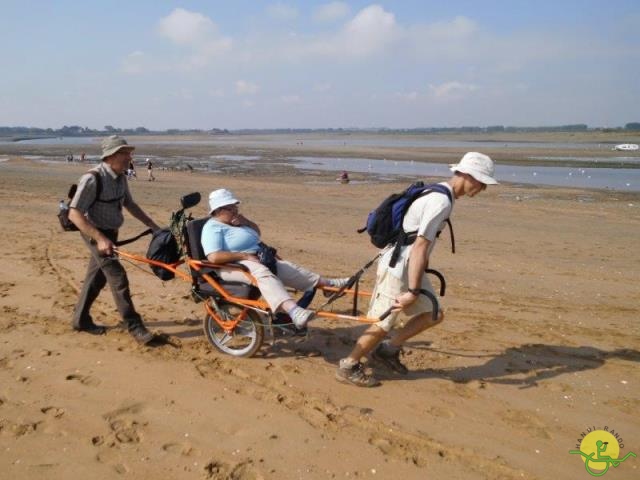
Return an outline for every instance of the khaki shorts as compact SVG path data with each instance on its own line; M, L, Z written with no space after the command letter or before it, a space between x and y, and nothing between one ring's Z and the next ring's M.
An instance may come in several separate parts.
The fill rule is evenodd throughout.
M403 279L399 279L390 273L386 267L378 270L376 282L367 316L370 318L375 318L379 317L394 304L395 298L401 293L407 291L408 283L406 268L403 275ZM402 328L408 320L420 314L430 312L434 309L431 301L426 295L419 295L415 302L401 311L392 313L383 320L375 324L385 331L389 332L393 328ZM421 288L430 292L437 297L432 285L427 275L423 275ZM438 310L440 310L440 306L438 302Z

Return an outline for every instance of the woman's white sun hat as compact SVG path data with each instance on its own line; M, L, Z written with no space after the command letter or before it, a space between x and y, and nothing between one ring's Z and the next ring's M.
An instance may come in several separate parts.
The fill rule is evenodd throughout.
M469 152L464 155L459 163L450 166L451 171L465 173L470 175L478 181L487 185L494 185L499 183L494 177L494 163L490 157L484 154L476 152Z
M234 204L238 204L241 202L237 199L236 199L232 192L226 189L217 189L219 190L212 191L209 195L209 208L210 206L209 214L210 214L217 209L225 206Z

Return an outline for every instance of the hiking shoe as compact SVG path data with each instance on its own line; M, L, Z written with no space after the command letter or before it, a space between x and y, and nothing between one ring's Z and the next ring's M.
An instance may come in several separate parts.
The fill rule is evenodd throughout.
M359 362L350 367L340 365L336 371L335 377L338 381L360 387L374 387L380 385L380 382L373 376L366 373L362 363Z
M371 358L377 362L385 366L395 372L403 375L407 375L409 371L405 365L401 363L400 358L401 348L393 349L382 342L371 354Z
M137 342L141 345L145 345L153 340L154 336L144 325L139 325L130 330L131 334Z
M89 323L91 324L82 325L78 327L73 327L74 331L83 332L94 335L102 335L106 333L106 327L94 324L95 323Z
M309 321L315 316L315 312L299 307L295 307L290 314L291 320L297 329L304 329Z
M348 284L351 279L351 277L347 277L343 278L339 278L329 279L327 281L327 285L331 287L337 288L339 289L344 287Z

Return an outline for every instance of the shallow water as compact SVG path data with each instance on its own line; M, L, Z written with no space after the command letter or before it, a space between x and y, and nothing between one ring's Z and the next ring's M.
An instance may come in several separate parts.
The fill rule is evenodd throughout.
M346 146L398 148L406 147L471 148L497 148L514 149L533 148L556 149L572 149L588 151L609 151L613 144L591 143L539 142L501 142L490 140L485 141L471 140L450 140L439 138L428 138L407 136L402 138L397 136L373 135L334 135L328 134L320 138L309 138L304 134L283 134L263 135L245 135L217 136L209 139L187 140L166 140L158 139L154 140L136 139L135 143L139 145L227 145L232 144L255 145L278 145L282 146L293 145L322 146ZM101 141L103 137L55 137L26 140L21 140L15 143L29 145L95 145Z
M420 177L448 177L450 172L446 164L409 161L383 160L364 158L314 157L301 156L291 157L287 161L263 162L260 154L252 155L160 156L148 155L160 167L183 170L190 169L211 172L218 172L229 169L229 164L233 164L234 170L249 170L256 165L267 166L293 165L296 169L307 170L345 171L371 174L373 180L390 180L397 176ZM540 166L519 166L500 164L496 165L496 178L500 181L533 185L547 185L577 188L608 189L622 191L640 191L640 169L628 168L610 168L600 165L613 165L617 163L629 163L640 164L640 157L631 157L591 158L546 156L533 158L540 161ZM588 168L543 166L546 161L581 161L593 161L599 168ZM27 158L40 161L66 161L65 156L55 157L27 156ZM98 161L98 156L87 156L87 161L91 163ZM73 140L92 140L87 138L73 138Z
M640 191L640 170L636 169L610 168L579 168L532 166L514 166L497 164L496 169L496 178L500 181L533 185L547 185L578 188L608 189L624 191ZM337 171L345 170L352 172L367 173L373 175L397 175L417 177L431 176L438 177L448 177L451 173L447 165L443 164L406 161L380 160L359 158L292 157L296 168L305 169Z

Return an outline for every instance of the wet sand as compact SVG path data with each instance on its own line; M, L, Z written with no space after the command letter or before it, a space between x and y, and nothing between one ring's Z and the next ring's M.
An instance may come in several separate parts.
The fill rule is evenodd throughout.
M0 283L0 464L5 478L176 478L242 479L407 478L513 479L576 478L586 475L582 460L568 453L588 427L616 429L624 440L623 452L640 452L639 389L640 378L639 273L640 194L500 185L473 199L460 199L453 217L458 253L450 254L445 232L431 264L447 277L446 322L410 341L403 358L412 372L404 378L378 368L383 386L366 391L337 383L333 377L337 361L349 351L364 326L349 322L315 321L307 338L280 338L264 347L255 358L237 360L214 351L202 334L203 308L189 299L189 285L176 280L164 283L144 270L127 264L136 305L151 329L171 334L177 346L138 347L120 327L110 294L104 291L94 309L96 321L112 328L101 338L71 332L69 322L88 256L78 234L61 232L55 216L58 201L87 165L32 163L9 153L10 159L0 163L1 278ZM356 233L371 208L387 195L404 187L404 183L336 184L333 173L293 173L285 168L277 172L209 174L156 171L157 182L131 181L134 197L157 221L166 223L181 194L229 187L243 199L242 211L261 225L264 240L278 247L282 255L320 272L342 277L354 272L377 252L365 237ZM631 458L609 473L609 478L637 479L640 462ZM137 233L143 227L128 216L121 236ZM147 240L132 244L130 251L145 252ZM194 217L206 215L205 203L194 208ZM366 276L363 288L372 287L372 275ZM335 308L347 312L344 301Z

